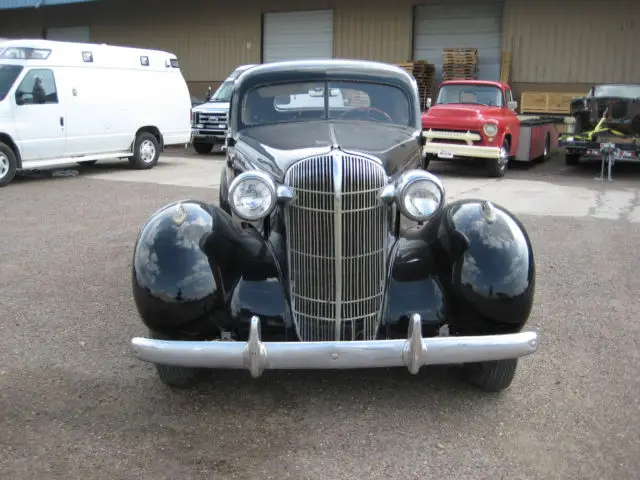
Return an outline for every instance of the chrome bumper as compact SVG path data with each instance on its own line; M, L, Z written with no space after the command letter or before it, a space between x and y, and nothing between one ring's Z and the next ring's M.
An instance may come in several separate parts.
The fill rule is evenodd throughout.
M141 360L152 363L197 368L230 369L248 369L254 378L261 376L265 369L343 369L405 367L414 375L423 365L467 363L522 357L537 352L539 340L538 330L499 335L421 338L421 317L415 313L411 318L407 340L386 340L330 342L261 342L259 320L256 316L251 318L249 338L247 342L223 341L167 341L136 337L131 340L134 356Z
M450 157L440 155L443 151L451 154L455 157L468 157L475 158L498 159L500 156L500 147L492 147L469 145L445 143L434 143L428 142L424 147L424 153L435 154L438 158L447 159Z

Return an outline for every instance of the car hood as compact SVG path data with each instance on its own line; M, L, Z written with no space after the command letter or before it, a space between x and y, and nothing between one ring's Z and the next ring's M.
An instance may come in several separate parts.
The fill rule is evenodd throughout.
M270 172L277 180L282 181L286 170L296 161L310 156L327 154L334 148L339 148L344 152L354 154L363 153L380 159L388 175L392 176L397 172L404 169L408 163L417 162L420 158L420 146L417 140L420 131L413 128L366 122L317 121L311 122L272 125L247 128L238 133L236 150L245 157L250 164L246 168L256 168Z
M230 106L229 102L208 102L199 105L193 108L194 113L195 112L208 113L212 113L227 112Z
M461 124L470 124L470 126L480 125L490 119L494 118L502 113L502 108L479 105L468 105L449 104L447 105L437 105L433 106L426 112L422 114L422 122L423 128L439 128L443 126Z

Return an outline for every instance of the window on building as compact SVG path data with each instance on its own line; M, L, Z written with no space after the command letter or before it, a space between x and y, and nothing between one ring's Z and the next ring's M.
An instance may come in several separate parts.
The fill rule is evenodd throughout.
M45 104L58 103L58 98L54 75L52 71L48 69L33 69L26 74L16 91L16 102L18 105Z

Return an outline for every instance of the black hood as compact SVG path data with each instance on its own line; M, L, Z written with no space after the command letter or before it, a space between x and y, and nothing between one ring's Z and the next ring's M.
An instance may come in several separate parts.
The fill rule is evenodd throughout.
M403 171L408 163L415 162L420 155L420 146L417 138L419 131L412 128L371 122L318 121L271 125L247 128L238 133L236 150L246 156L252 167L265 170L275 176L278 180L282 180L287 169L298 160L311 156L327 154L335 147L346 153L364 153L380 159L388 175L393 175L399 171Z

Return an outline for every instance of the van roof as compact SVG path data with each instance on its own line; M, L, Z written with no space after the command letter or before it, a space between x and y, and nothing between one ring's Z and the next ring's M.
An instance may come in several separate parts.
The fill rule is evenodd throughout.
M93 43L66 42L41 39L12 39L10 40L0 40L0 61L4 63L15 63L19 64L32 63L44 64L54 66L82 66L109 67L114 68L123 67L156 70L165 70L170 67L179 68L178 61L176 55L167 51Z

